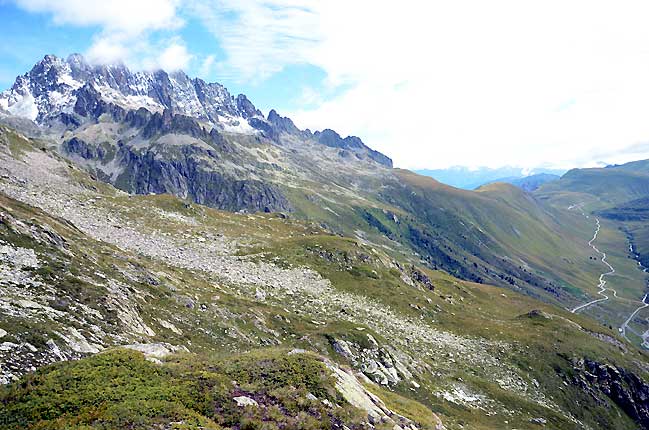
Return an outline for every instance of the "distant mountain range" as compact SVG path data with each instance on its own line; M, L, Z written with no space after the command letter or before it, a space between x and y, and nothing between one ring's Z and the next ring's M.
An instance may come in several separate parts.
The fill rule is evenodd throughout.
M522 189L525 191L531 192L537 189L542 185L560 179L560 176L558 175L546 173L539 173L527 176L515 178L504 178L497 180L493 181L493 183L502 182L509 183Z
M565 173L566 170L537 168L532 170L516 167L487 168L485 167L474 169L462 166L455 166L445 169L427 169L415 170L419 174L432 177L437 180L448 185L463 189L472 190L489 183L496 182L506 182L518 185L517 180L529 177L535 177L528 181L519 182L528 186L554 179L559 176ZM540 174L550 175L554 176L536 176Z

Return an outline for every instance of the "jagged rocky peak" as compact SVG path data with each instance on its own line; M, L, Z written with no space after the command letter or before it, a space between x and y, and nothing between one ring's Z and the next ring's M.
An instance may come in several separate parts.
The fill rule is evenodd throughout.
M268 115L267 120L273 127L276 131L296 135L302 135L307 138L311 136L310 132L299 130L297 126L293 122L290 118L281 116L273 109L271 109Z
M38 123L43 124L63 113L72 113L82 87L91 86L103 100L127 110L147 109L152 112L161 112L165 109L203 121L211 123L222 129L243 132L254 132L245 119L257 116L263 118L260 112L243 96L236 99L219 83L207 83L197 78L189 78L183 71L166 72L161 70L133 72L123 64L109 65L91 65L79 54L73 54L65 60L48 54L26 74L18 77L11 89L0 93L0 106L14 115L28 118Z
M48 54L26 74L18 77L10 89L0 94L0 107L14 115L27 118L31 120L36 120L49 112L70 110L72 98L71 93L82 85L71 77L71 68L64 60Z
M263 115L250 101L244 94L239 94L236 99L237 108L242 114L244 118L263 117Z
M279 115L273 108L269 113L266 121L274 133L285 133L303 138L303 139L312 140L320 144L334 148L339 148L341 156L345 157L354 156L358 158L368 158L387 167L392 167L392 160L383 154L370 148L363 143L361 139L355 136L349 136L343 139L335 130L327 129L313 133L309 130L300 130L290 118Z
M199 78L191 78L181 71L166 72L162 70L148 71L132 71L123 64L91 64L80 54L72 54L66 59L48 54L27 73L17 78L13 86L0 94L0 109L16 116L26 118L40 125L58 125L62 123L66 128L76 127L88 120L98 120L99 116L108 113L115 121L123 121L128 113L144 109L153 114L161 114L166 110L172 114L191 118L197 122L208 124L220 131L243 134L261 134L278 142L283 134L292 135L304 141L314 142L341 149L340 156L373 160L390 168L393 164L388 157L369 148L358 138L353 136L343 138L334 131L328 129L313 134L308 130L300 130L290 118L281 116L273 109L266 118L244 94L233 97L224 86L218 83L209 83Z
M351 152L357 156L361 153L365 153L367 157L379 163L388 167L392 167L392 160L383 154L366 146L359 137L353 136L347 136L346 138L342 138L338 133L330 129L326 129L322 131L316 131L313 135L314 139L321 144L331 147L341 149L341 155L345 156Z

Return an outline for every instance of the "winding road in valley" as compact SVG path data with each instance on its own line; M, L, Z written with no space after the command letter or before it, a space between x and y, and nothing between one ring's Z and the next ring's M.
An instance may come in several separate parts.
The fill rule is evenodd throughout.
M647 299L649 295L649 293L646 293L642 300L642 305L640 306L635 310L631 314L625 322L621 325L619 329L620 333L625 339L629 340L626 335L626 330L628 326L628 325L638 312L645 308L649 306L649 303L647 303ZM644 336L642 336L643 340L645 339L646 331Z
M614 297L617 297L617 291L611 288L606 288L606 282L605 277L614 274L615 270L611 264L606 261L607 256L605 252L600 251L593 243L597 239L601 226L599 218L595 218L596 222L596 229L592 238L588 243L591 248L601 256L601 261L609 268L609 272L605 272L600 275L598 289L599 287L598 295L602 296L602 298L593 300L578 306L572 309L571 312L574 313L578 312L594 304L608 300L609 300L609 296L604 293L608 290L611 291ZM588 217L582 210L582 214L588 218ZM578 204L570 208L579 207Z
M643 309L649 306L647 300L649 293L646 293L642 300L642 304L632 312L628 319L621 325L619 329L620 333L625 339L629 340L626 335L626 330L628 326L631 321L636 315L639 312ZM639 266L646 274L647 270L638 259L638 256L635 252L631 243L629 246L629 250L635 257L638 261ZM649 329L641 336L644 342L649 335Z
M601 262L608 267L609 271L600 274L597 294L601 296L601 298L593 300L575 307L570 311L574 313L578 312L594 304L606 301L611 298L605 293L611 290L613 297L618 298L616 289L606 288L606 282L605 277L610 276L616 273L614 267L606 260L607 256L605 252L600 251L594 244L597 238L601 228L600 220L596 216L596 228L593 236L588 244L591 248L601 256ZM640 302L640 306L636 308L622 324L619 328L620 333L627 341L626 331L630 323L637 314L642 310L649 307L649 293L646 293ZM579 209L586 218L590 218L583 210L583 204L574 204L567 209ZM649 330L641 336L644 340L649 337ZM649 271L639 261L638 263L645 273ZM628 250L635 255L632 244Z

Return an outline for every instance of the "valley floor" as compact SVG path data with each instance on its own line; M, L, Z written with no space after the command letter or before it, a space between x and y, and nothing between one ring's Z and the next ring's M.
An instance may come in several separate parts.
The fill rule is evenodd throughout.
M569 207L569 210L580 210L586 222L590 223L595 219L595 224L593 236L587 244L595 253L597 258L603 265L604 270L600 275L596 293L599 297L585 302L574 307L570 312L577 313L583 312L605 323L618 328L621 335L628 340L643 346L645 341L649 336L649 322L644 311L649 306L646 302L648 294L647 289L647 274L640 262L636 262L636 255L626 237L620 233L620 225L609 220L603 221L598 217L589 215L583 210L583 204L576 204ZM610 257L614 263L607 261Z

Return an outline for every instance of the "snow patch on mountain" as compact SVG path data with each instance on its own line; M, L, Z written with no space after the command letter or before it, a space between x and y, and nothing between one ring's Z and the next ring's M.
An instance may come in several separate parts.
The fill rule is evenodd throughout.
M109 103L112 103L122 107L127 110L136 110L140 108L144 108L152 112L161 112L164 110L164 106L157 102L151 97L144 95L126 95L117 90L107 86L103 86L95 85L95 89L100 93L103 100Z
M83 86L83 83L80 82L72 78L72 77L69 73L65 73L65 74L60 75L57 80L58 83L62 85L66 85L70 87L75 90Z
M244 134L253 135L259 133L259 131L250 126L249 122L245 119L241 117L230 117L232 116L224 117L219 116L219 120L223 127L224 131L232 133Z
M169 74L161 70L153 72L145 71L132 72L123 65L93 65L86 63L82 56L74 54L66 60L48 55L33 67L31 71L17 78L13 86L0 94L0 106L11 113L42 124L62 113L73 113L78 96L85 85L90 85L99 93L102 100L129 110L144 108L154 113L170 109L175 113L192 117L232 133L253 134L257 132L246 119L254 116L266 121L252 105L240 107L239 98L235 99L222 85L189 78L184 72L178 71Z

